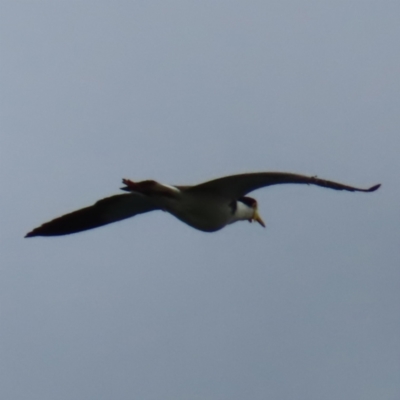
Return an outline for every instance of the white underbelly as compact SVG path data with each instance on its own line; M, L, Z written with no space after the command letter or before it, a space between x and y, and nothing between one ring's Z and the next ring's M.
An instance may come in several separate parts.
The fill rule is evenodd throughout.
M207 232L211 232L219 230L231 222L232 218L232 210L226 202L214 201L208 201L205 199L201 199L204 201L193 201L193 199L189 199L186 201L182 201L175 205L171 204L171 206L166 210L177 218L196 229Z

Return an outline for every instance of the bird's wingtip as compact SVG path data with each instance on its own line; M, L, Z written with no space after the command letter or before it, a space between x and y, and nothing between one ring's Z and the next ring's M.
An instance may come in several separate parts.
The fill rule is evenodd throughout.
M41 225L40 227L36 228L29 232L23 237L26 238L34 237L38 236L42 236L42 232L43 234L41 227L42 229Z
M371 192L375 191L381 187L381 184L376 184L378 185L375 185L371 187L366 191Z

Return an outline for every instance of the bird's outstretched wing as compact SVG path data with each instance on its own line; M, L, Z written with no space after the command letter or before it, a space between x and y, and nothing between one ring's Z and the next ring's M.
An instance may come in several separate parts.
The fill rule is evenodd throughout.
M367 189L362 189L327 180L320 179L313 176L307 176L296 174L280 172L261 172L259 173L251 173L235 175L220 178L191 187L186 191L194 192L208 192L231 198L239 198L254 190L267 186L278 184L292 183L297 184L311 184L328 188L339 190L367 192L371 192L376 190L380 187L380 183Z
M45 223L28 233L25 237L42 236L54 236L65 235L91 229L98 227L134 216L138 214L144 213L158 209L151 201L148 197L138 193L130 193L111 196L98 201L91 206L69 213Z

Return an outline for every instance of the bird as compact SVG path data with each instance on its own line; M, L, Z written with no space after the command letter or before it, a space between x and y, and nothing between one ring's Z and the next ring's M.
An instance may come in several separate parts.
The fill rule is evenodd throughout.
M239 174L227 176L190 186L171 185L163 184L153 180L147 180L136 182L126 179L122 180L124 186L119 188L127 193L114 195L100 200L90 206L66 214L47 222L27 233L25 237L67 235L95 228L151 211L162 210L171 214L188 225L198 230L206 232L215 232L230 224L240 221L258 222L262 227L266 226L259 213L257 200L245 195L260 188L278 184L303 184L314 185L331 189L355 192L374 192L382 185L378 184L366 189L359 188L332 181L321 179L316 176L309 176L292 173L280 172L257 172Z

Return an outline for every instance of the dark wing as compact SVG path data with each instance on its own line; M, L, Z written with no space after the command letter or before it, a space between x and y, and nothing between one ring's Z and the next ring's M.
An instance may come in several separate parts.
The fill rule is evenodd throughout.
M42 236L52 236L65 235L91 229L131 217L141 213L152 211L158 209L147 197L137 193L124 194L111 196L98 201L93 205L64 215L41 225L28 233L25 237Z
M210 181L191 187L186 191L193 192L199 191L215 193L225 197L233 198L237 199L245 195L250 192L263 187L278 184L285 184L289 183L302 184L311 184L328 188L339 190L367 192L371 192L376 190L380 187L380 183L367 189L362 189L327 180L320 179L316 177L312 177L289 173L277 172L261 172L259 173L251 173L228 176Z

